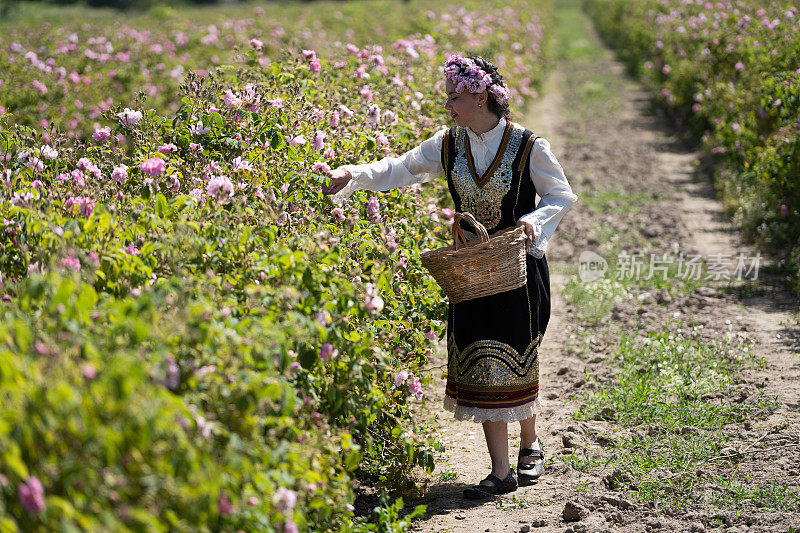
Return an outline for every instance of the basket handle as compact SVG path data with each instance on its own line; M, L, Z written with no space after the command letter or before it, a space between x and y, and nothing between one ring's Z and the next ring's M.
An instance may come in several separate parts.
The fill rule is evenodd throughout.
M456 250L466 245L467 241L460 224L461 220L464 220L476 229L482 243L483 242L489 242L489 235L484 225L477 221L473 215L468 212L460 213L456 212L453 217L452 234Z

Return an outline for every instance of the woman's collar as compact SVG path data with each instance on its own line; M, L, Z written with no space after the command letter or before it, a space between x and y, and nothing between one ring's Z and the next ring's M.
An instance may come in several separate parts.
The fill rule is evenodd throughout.
M472 129L468 127L466 128L468 135L471 139L479 140L485 143L494 138L500 135L504 132L507 122L505 117L500 117L498 124L490 130L481 134L475 133Z

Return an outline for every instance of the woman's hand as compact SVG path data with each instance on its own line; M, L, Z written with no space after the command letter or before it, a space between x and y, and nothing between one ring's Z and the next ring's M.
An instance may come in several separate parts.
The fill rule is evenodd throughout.
M331 195L336 193L343 189L348 184L352 178L350 171L342 167L338 167L330 172L329 175L331 182L331 186L323 186L322 192L327 195Z
M529 247L538 235L536 234L536 230L533 224L522 220L517 221L517 227L523 226L525 230L526 238L526 247Z

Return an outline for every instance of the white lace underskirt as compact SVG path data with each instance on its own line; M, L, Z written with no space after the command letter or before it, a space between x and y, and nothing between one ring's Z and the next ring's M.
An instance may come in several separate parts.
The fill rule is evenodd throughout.
M539 397L532 401L515 407L507 408L497 408L487 409L461 406L457 405L456 400L450 396L445 395L444 400L444 408L449 411L454 413L454 418L458 420L471 420L477 423L481 423L485 421L500 422L516 422L530 418L541 412L542 409Z

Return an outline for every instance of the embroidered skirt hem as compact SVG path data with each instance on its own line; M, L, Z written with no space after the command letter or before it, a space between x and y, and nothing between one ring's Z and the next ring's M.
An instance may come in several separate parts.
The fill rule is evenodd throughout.
M525 286L513 290L456 303L450 303L448 309L448 363L445 408L454 413L456 418L462 420L487 421L519 421L533 416L539 409L539 350L550 315L549 273L545 257L535 258L528 253L527 266L528 279Z
M454 414L454 418L458 420L473 421L476 423L481 423L485 421L500 422L516 422L530 418L541 412L542 408L538 395L534 400L518 406L505 408L488 408L468 407L457 404L457 400L451 396L445 395L444 400L444 408Z

